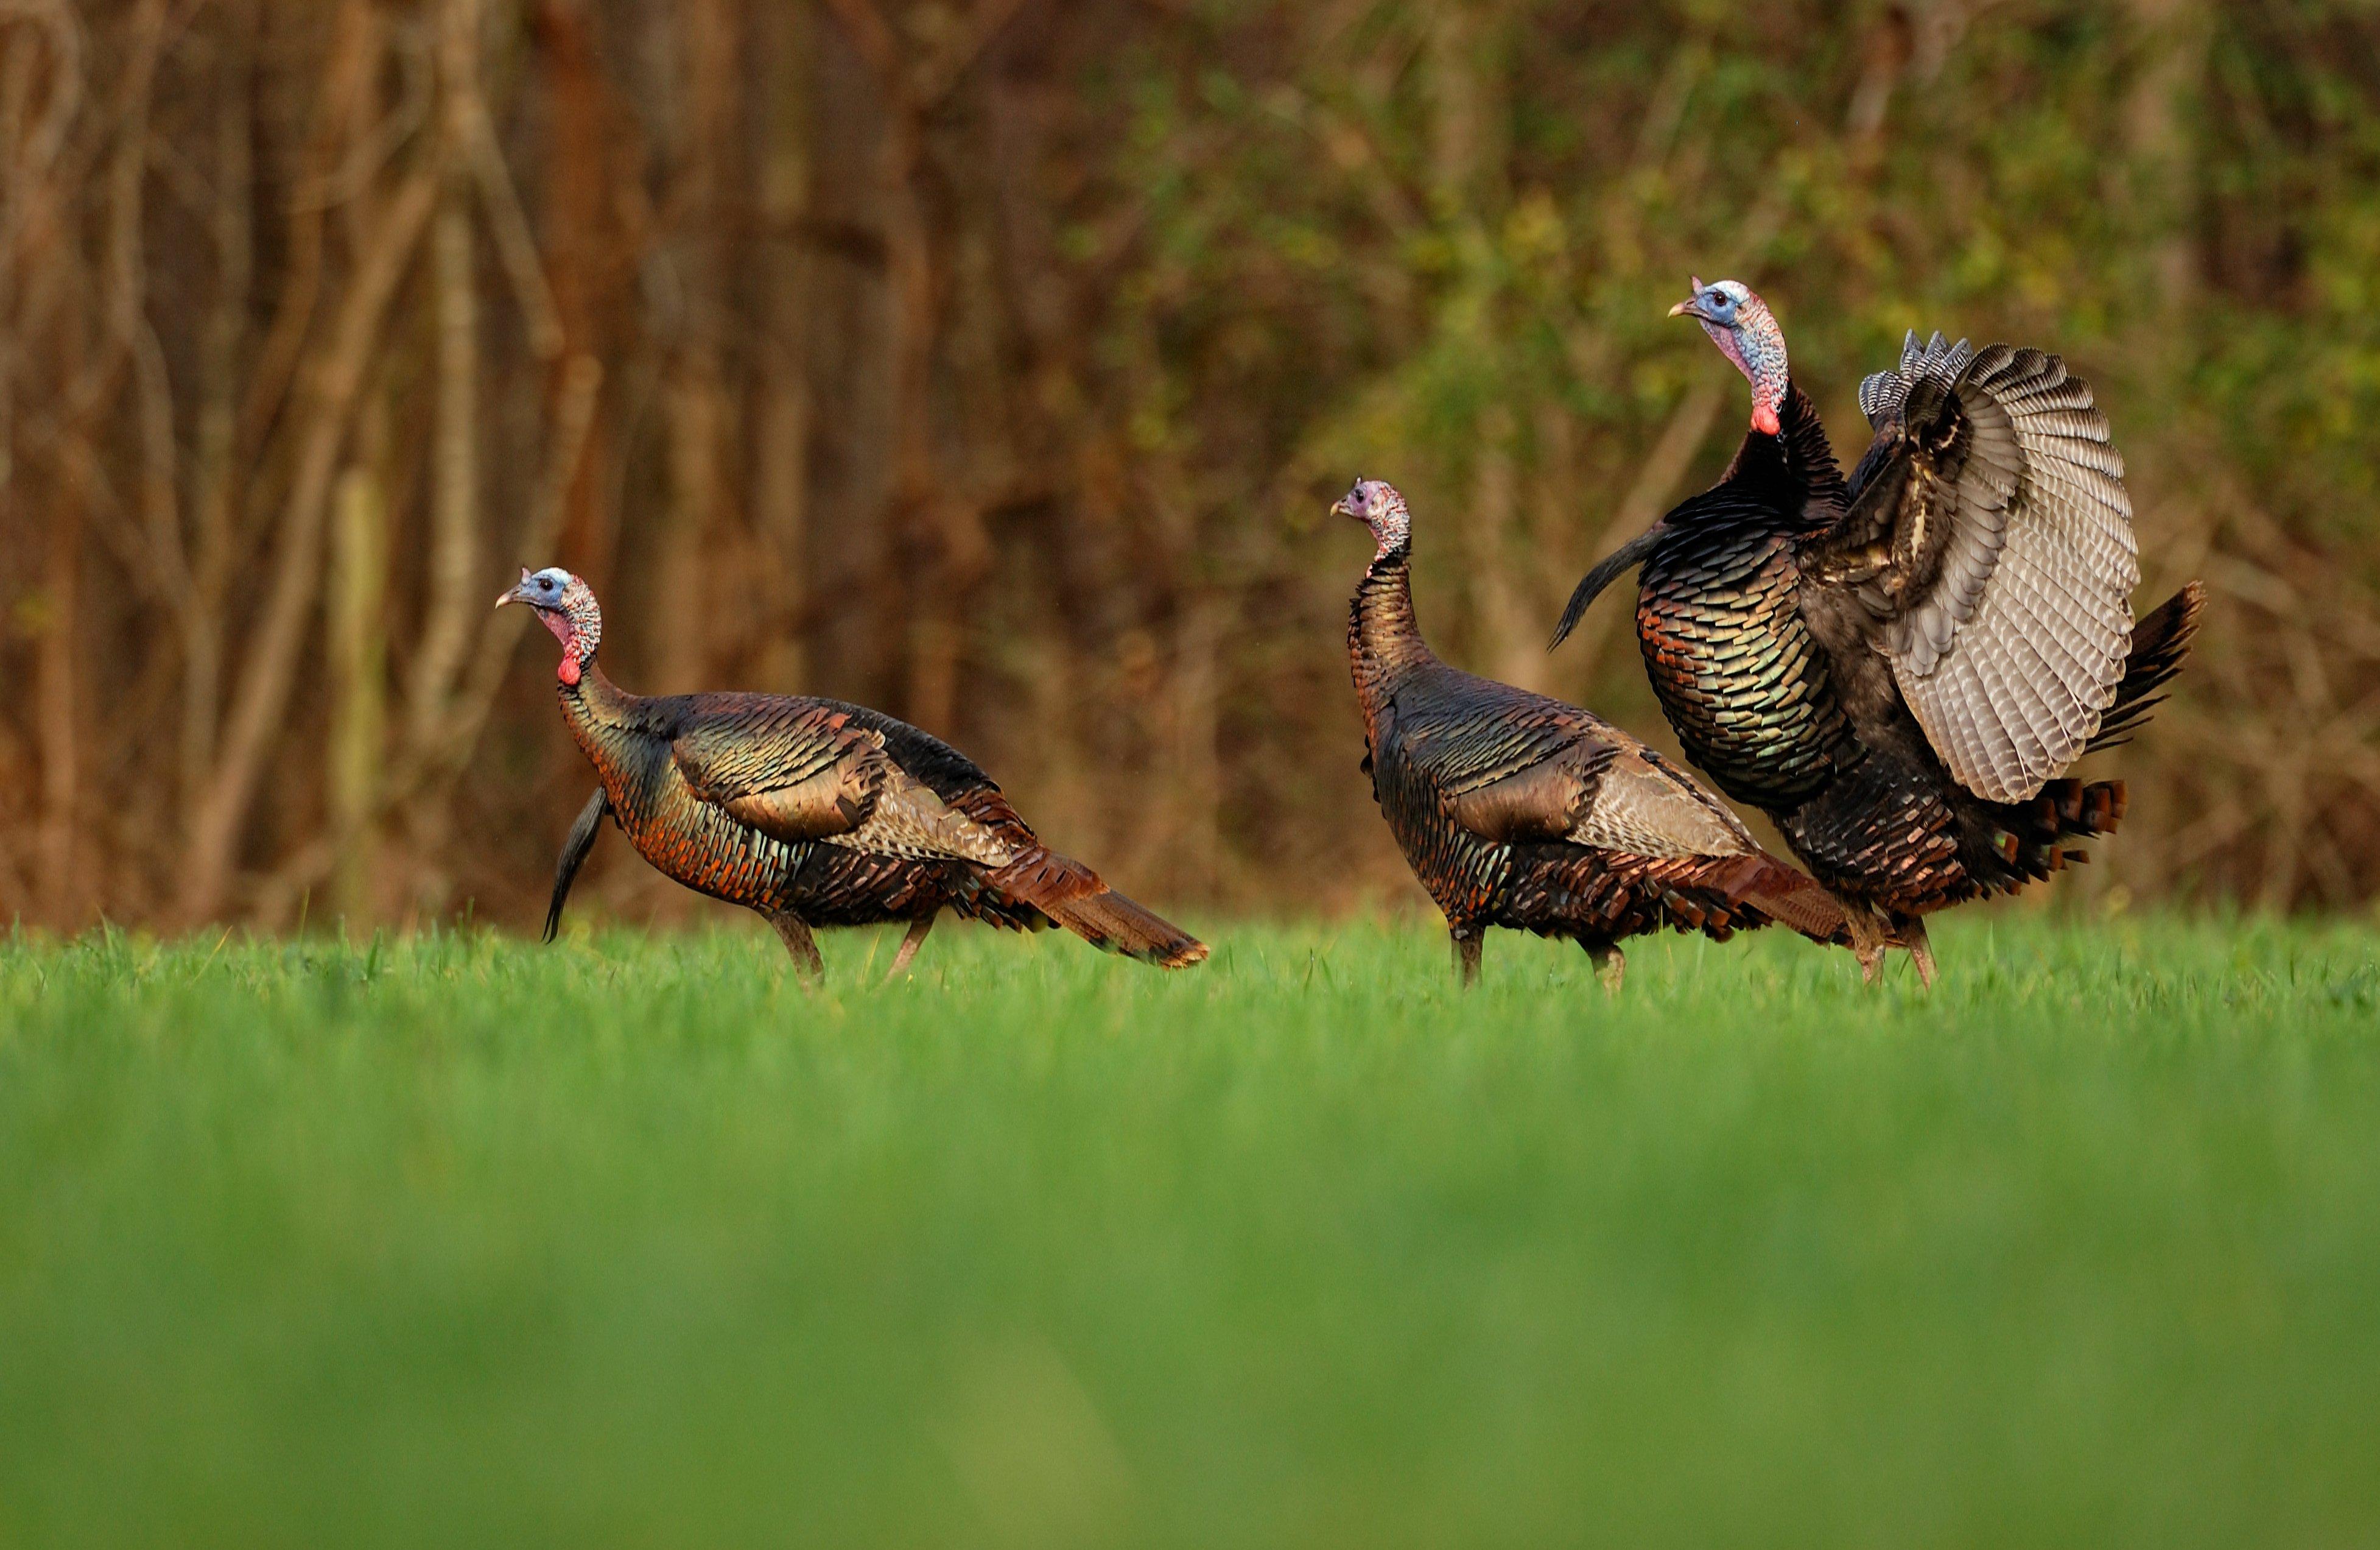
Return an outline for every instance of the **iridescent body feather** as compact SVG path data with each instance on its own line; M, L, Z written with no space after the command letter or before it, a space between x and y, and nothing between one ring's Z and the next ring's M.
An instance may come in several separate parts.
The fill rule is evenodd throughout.
M904 970L939 910L1019 930L1061 924L1098 946L1170 968L1204 959L1204 945L1111 888L1089 868L1049 849L972 760L917 728L867 708L810 697L725 693L646 698L621 691L593 661L601 618L582 581L560 570L528 575L503 600L532 604L565 645L556 690L567 726L601 782L563 850L548 926L551 935L575 873L607 811L645 860L686 887L761 912L807 970L820 968L808 928L906 921L913 927L893 966Z
M1378 547L1351 605L1349 650L1376 801L1417 878L1444 913L1467 977L1475 970L1479 940L1490 925L1579 941L1616 980L1621 939L1665 927L1725 938L1733 931L1782 921L1822 942L1849 940L1840 907L1804 875L1759 849L1735 816L1694 780L1633 738L1581 708L1454 669L1434 656L1418 630L1411 603L1409 521L1401 496L1383 483L1361 481L1339 508L1372 524Z
M2194 582L2134 626L2128 597L2139 576L2120 467L2087 387L2043 352L1911 340L1899 370L1871 377L1861 391L1876 437L1847 484L1811 401L1787 378L1783 337L1765 306L1739 284L1697 286L1678 311L1694 314L1753 383L1755 421L1719 484L1682 505L1583 579L1555 635L1557 644L1611 579L1641 563L1636 630L1650 680L1689 758L1730 796L1767 812L1813 875L1845 900L1870 969L1886 941L1909 946L1930 978L1922 916L1962 900L2019 888L2082 857L2063 842L2109 832L2124 812L2122 785L2062 778L2081 754L2118 742L2143 720L2188 652L2204 596Z

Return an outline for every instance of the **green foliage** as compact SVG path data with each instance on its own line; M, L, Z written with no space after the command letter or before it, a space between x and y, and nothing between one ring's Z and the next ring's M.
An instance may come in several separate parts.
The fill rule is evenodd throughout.
M1329 630L1345 592L1344 542L1277 555L1241 537L1254 522L1302 534L1354 473L1393 479L1414 501L1424 616L1440 647L1470 666L1585 699L1644 731L1658 725L1630 653L1584 645L1548 664L1534 651L1584 565L1721 468L1742 428L1742 388L1694 327L1664 316L1693 272L1762 288L1787 326L1796 377L1826 411L1846 461L1864 445L1853 390L1913 329L2054 348L2095 385L2130 466L2151 604L2190 574L2210 579L2217 603L2179 704L2124 762L2143 797L2114 863L2127 886L2347 905L2374 885L2369 702L2380 656L2370 430L2380 410L2380 73L2369 6L2328 5L1556 6L1513 0L1291 6L1245 0L1174 15L1131 75L1136 125L1108 173L1145 224L1111 323L1168 367L1119 385L1154 399L1172 464L1193 469L1205 531L1234 536L1224 580L1256 591L1274 566L1313 578L1305 631ZM1657 476L1647 467L1672 430L1685 435L1683 463ZM1289 633L1273 588L1249 631Z
M1223 929L1208 969L1166 977L1048 938L945 931L906 984L872 987L891 937L832 936L830 988L805 995L766 934L577 938L547 950L485 937L162 946L114 936L0 949L0 1538L13 1544L1181 1544L2361 1543L2380 1531L2373 1394L2380 1380L2380 942L2366 931L2124 921L2079 930L1968 914L1942 928L1943 988L1863 990L1848 959L1786 940L1640 942L1616 1002L1572 949L1499 934L1479 992L1456 992L1440 934L1421 925Z

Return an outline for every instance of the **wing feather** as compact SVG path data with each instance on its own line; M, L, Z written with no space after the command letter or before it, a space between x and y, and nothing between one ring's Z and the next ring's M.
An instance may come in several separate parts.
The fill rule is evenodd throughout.
M1735 815L1701 785L1630 736L1582 709L1513 687L1447 670L1439 694L1399 702L1397 724L1403 757L1430 786L1448 818L1472 834L1493 844L1568 842L1640 856L1669 858L1730 856L1754 850L1754 840Z
M1589 803L1567 835L1572 841L1623 853L1668 858L1728 856L1752 852L1755 844L1742 824L1717 799L1684 774L1633 740L1604 772Z
M1889 662L1902 696L1953 776L1976 794L1999 802L2027 799L2076 760L2096 732L2123 673L2140 563L2123 465L2088 385L2053 354L1996 343L1980 351L1910 335L1899 368L1863 382L1860 400L1888 456L1872 458L1840 535L1820 541L1816 573L1850 590L1875 622L1872 641Z
M869 819L892 767L886 754L882 732L854 724L849 714L820 702L755 696L731 701L689 721L671 742L673 759L695 798L719 807L744 824L786 843L801 843L851 833Z
M957 751L906 724L859 706L804 697L730 694L692 696L657 702L669 724L673 761L693 799L715 807L749 831L789 844L822 842L855 850L924 860L959 860L996 870L1038 844L1034 835L984 773Z

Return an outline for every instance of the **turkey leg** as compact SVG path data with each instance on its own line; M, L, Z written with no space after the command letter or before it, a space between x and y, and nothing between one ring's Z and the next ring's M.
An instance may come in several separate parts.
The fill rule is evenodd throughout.
M1930 991L1936 981L1936 966L1924 920L1919 915L1899 916L1895 921L1896 933L1901 945L1906 947L1923 986Z
M1886 939L1886 931L1864 903L1843 898L1843 912L1852 941L1852 946L1862 971L1864 983L1874 986L1881 977Z
M1582 943L1596 966L1598 980L1608 995L1617 995L1621 989L1624 974L1625 960L1623 953L1616 943Z
M1467 989L1475 984L1479 976L1484 932L1458 927L1451 932L1456 964L1462 985Z
M929 914L911 923L898 949L884 982L888 984L903 977L931 929L936 917Z
M788 911L772 910L764 912L766 918L778 934L795 960L795 967L808 982L814 984L822 980L824 970L823 962L809 928L796 916Z

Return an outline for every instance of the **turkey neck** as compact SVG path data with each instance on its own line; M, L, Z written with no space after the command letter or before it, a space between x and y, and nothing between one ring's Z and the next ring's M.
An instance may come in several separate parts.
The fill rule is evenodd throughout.
M1354 595L1351 609L1348 644L1357 693L1368 725L1385 691L1401 675L1436 660L1419 632L1413 606L1410 583L1410 543L1401 543L1374 558Z
M1746 435L1722 482L1752 485L1770 493L1796 527L1815 531L1831 525L1848 506L1847 487L1815 406L1797 384L1789 384L1776 435L1753 431Z
M601 773L613 768L631 744L650 731L638 713L644 700L620 689L605 674L592 657L583 664L578 684L557 684L558 700L574 738Z

